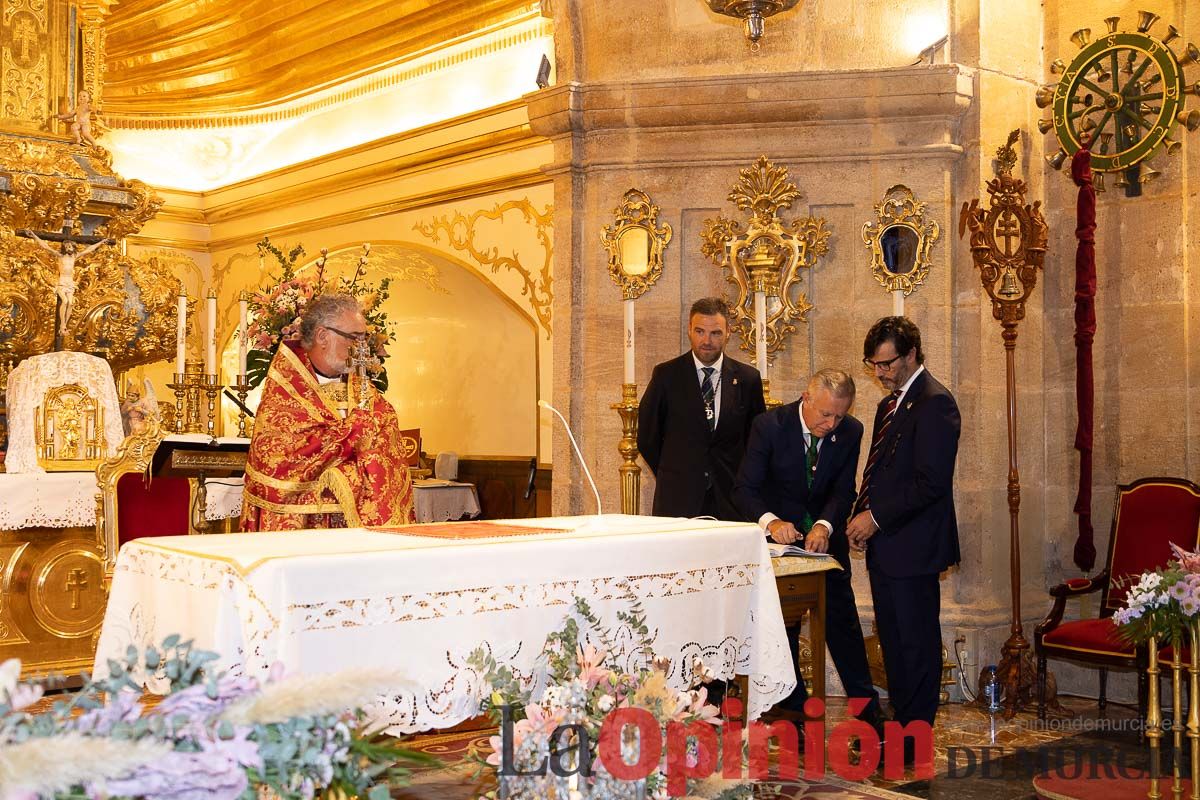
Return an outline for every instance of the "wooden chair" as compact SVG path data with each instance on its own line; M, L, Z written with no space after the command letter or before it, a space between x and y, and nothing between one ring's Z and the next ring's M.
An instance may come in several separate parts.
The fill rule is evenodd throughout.
M1149 662L1145 646L1136 648L1121 638L1111 615L1124 605L1127 588L1144 572L1163 566L1172 558L1169 541L1187 550L1196 550L1200 537L1200 486L1187 480L1154 477L1118 486L1105 570L1093 577L1072 579L1048 590L1054 602L1045 619L1035 628L1034 649L1037 660L1038 719L1045 719L1047 658L1058 658L1093 665L1099 669L1099 708L1105 708L1108 668L1136 669L1138 673L1138 705L1143 719L1147 709L1148 684L1145 669ZM1067 600L1100 591L1099 618L1062 621Z
M192 500L191 480L180 477L158 477L148 481L146 473L156 449L166 434L156 420L151 420L144 428L127 436L120 446L115 456L101 463L96 469L98 491L97 498L97 538L103 548L105 572L111 578L119 547L132 539L152 536L185 535L191 532L190 515Z

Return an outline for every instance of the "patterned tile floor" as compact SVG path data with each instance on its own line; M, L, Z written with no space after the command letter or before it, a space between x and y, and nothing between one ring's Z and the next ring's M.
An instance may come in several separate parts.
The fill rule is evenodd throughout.
M1076 757L1114 761L1118 759L1132 767L1145 767L1146 748L1137 744L1136 714L1128 707L1112 705L1101 715L1094 700L1063 698L1069 715L1039 724L1034 713L1021 713L1010 721L964 705L943 706L935 732L935 778L916 781L911 774L905 780L888 780L876 774L862 783L851 783L831 776L818 783L768 781L757 786L761 797L843 799L876 798L952 798L956 800L1023 800L1034 797L1031 777L1043 763L1053 769L1061 758L1068 767ZM472 770L463 760L469 752L488 754L487 738L491 731L470 732L429 734L413 737L410 745L441 756L447 766L417 774L412 785L394 793L396 800L465 800L476 797L491 786L472 780ZM846 719L845 702L835 698L830 700L827 721L829 729Z

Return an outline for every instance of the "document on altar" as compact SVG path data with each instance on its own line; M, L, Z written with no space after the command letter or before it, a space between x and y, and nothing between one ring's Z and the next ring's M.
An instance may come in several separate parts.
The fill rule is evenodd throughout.
M773 542L768 542L771 558L789 557L801 557L819 559L833 560L833 556L827 553L820 553L808 550L796 544L781 544Z

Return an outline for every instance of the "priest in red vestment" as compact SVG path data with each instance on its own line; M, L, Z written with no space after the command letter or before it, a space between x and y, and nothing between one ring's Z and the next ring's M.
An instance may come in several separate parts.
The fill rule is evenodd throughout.
M301 320L299 341L283 341L270 365L255 423L245 475L241 530L258 531L407 524L413 522L413 494L411 480L403 460L399 425L393 406L372 386L366 402L361 404L359 381L350 364L354 345L368 335L366 322L357 299L345 294L319 296L310 302Z

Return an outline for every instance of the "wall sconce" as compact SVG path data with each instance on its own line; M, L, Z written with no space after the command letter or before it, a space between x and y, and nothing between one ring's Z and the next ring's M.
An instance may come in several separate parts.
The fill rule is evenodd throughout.
M758 50L759 42L765 31L765 18L792 9L800 0L707 0L710 9L716 13L743 20L745 24L745 33L753 50Z
M769 354L782 350L785 338L796 330L795 320L805 321L812 306L801 289L801 270L813 268L818 258L827 252L830 233L823 218L812 217L798 218L786 224L778 213L788 207L802 194L789 179L787 167L773 165L764 154L749 168L741 170L739 180L727 198L741 210L750 212L752 218L746 224L722 216L706 220L701 234L703 254L724 271L726 280L737 287L737 296L730 304L730 328L741 337L741 350L755 353L755 363L763 378L765 398L770 406L768 368Z
M660 278L663 267L663 252L673 236L672 226L659 220L659 209L644 191L632 188L624 193L622 204L614 210L614 224L601 229L601 242L608 254L609 275L621 292L624 310L623 348L624 352L624 376L621 402L611 406L621 417L623 434L617 447L624 461L620 469L622 514L640 514L640 468L637 463L638 451L637 446L638 404L635 371L635 301Z

